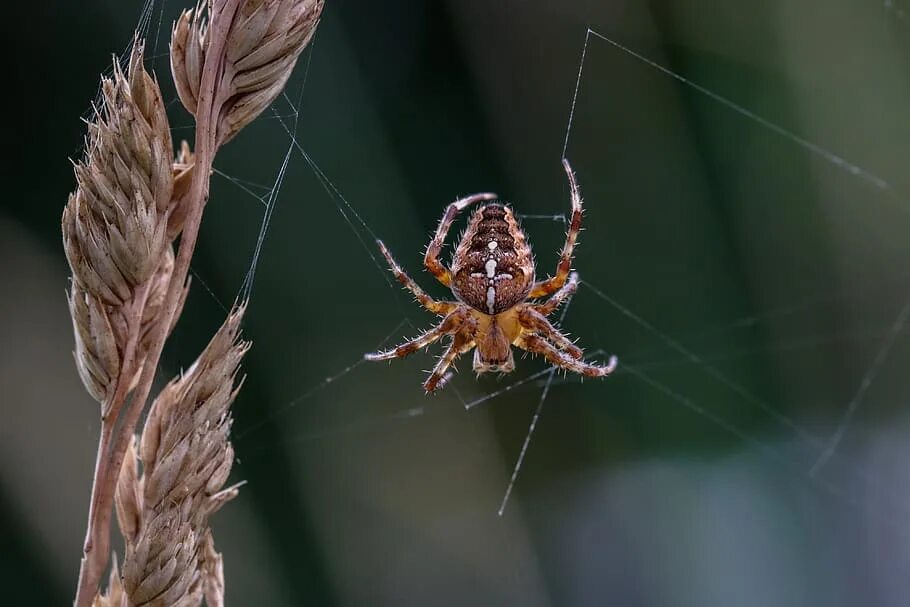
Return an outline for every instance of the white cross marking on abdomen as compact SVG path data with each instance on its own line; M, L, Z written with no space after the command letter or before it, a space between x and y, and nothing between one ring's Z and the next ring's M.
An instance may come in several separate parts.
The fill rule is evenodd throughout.
M485 267L487 274L487 278L494 278L497 266L497 262L492 257L486 261Z

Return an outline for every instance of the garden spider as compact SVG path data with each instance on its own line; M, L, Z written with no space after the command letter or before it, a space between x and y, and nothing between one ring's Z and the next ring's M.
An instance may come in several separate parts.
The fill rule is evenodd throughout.
M562 159L571 191L572 215L555 276L535 282L535 265L529 244L510 207L497 202L488 202L474 212L453 256L451 269L445 267L438 259L450 227L459 212L478 202L495 200L497 196L491 193L475 194L455 201L448 206L425 253L424 265L440 282L451 290L457 301L437 301L428 296L397 264L381 240L377 242L395 277L428 310L444 318L438 325L419 336L391 350L366 354L366 360L389 360L406 356L435 342L445 335L452 335L450 344L423 385L428 394L444 384L448 369L457 357L475 348L473 367L478 374L498 371L506 374L515 368L511 345L543 356L554 366L590 377L603 377L613 372L618 362L614 355L605 367L582 361L583 351L545 318L575 292L578 285L578 274L570 271L574 247L582 223L582 200L574 174L567 160ZM543 303L531 303L527 300L553 295Z

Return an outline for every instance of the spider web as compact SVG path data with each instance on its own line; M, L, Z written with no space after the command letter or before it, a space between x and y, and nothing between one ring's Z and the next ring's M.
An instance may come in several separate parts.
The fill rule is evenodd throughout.
M261 121L276 121L287 137L287 145L273 183L265 184L228 174L216 167L215 173L262 206L262 217L248 269L234 299L252 298L256 272L285 178L295 154L304 160L366 254L390 287L397 288L371 242L380 238L354 206L302 146L298 132L308 71L317 39L304 56L298 69L304 71L294 98L286 92ZM796 435L818 453L818 458L808 472L814 477L832 457L871 385L903 329L910 311L910 298L902 307L884 334L872 334L882 340L854 395L845 406L840 423L827 439L805 430L796 422L725 375L708 361L588 281L581 284L590 293L663 342L668 348L741 397L756 404L773 420ZM562 151L565 158L570 142L579 92L582 86L590 39L610 46L717 103L724 110L732 111L813 154L840 170L884 192L905 210L910 209L910 201L898 193L888 181L832 151L797 134L627 47L592 28L586 28ZM541 382L540 397L499 510L502 516L544 405L553 386L574 381L569 379L557 380L554 368L547 368L507 383L504 387L469 401L458 395L465 409L469 410L529 383ZM623 362L622 370L639 378L644 384L661 392L725 430L753 444L762 445L761 441L738 430L644 372L645 365L632 366ZM148 36L155 27L149 60L153 62L167 57L167 52L159 53L166 3L148 0L142 11L137 30ZM363 363L362 356L356 356L351 363L331 373L270 413L274 417L302 403L359 368ZM833 298L814 297L802 303L735 320L713 330L719 332L830 302ZM366 350L387 344L403 327L416 328L407 316L384 338L375 344L364 343ZM522 220L544 220L566 225L566 214L557 212L553 214L522 214ZM227 310L227 306L194 270L193 275L220 309ZM391 415L388 420L425 414L428 407L419 405ZM237 434L241 441L268 420L264 419ZM799 347L833 340L830 336L805 344L785 345L781 347ZM193 126L174 126L175 137ZM597 347L589 355L602 356L608 351ZM886 3L899 19L904 11ZM564 321L569 308L568 304L561 309L560 322ZM124 65L129 53L129 48L119 55ZM173 97L168 106L174 106L178 101ZM326 436L317 432L307 438ZM347 431L351 426L332 431Z
M612 322L625 323L621 335L633 336L634 341L601 338L592 327L574 326L590 360L616 354L621 364L614 378L584 384L585 393L595 393L607 407L628 408L621 397L637 391L635 400L659 397L664 405L686 411L741 448L754 450L770 463L852 509L865 509L870 505L854 487L874 485L885 493L871 516L901 536L905 537L909 513L900 488L878 486L878 471L855 458L857 443L845 452L844 442L856 428L857 418L870 403L872 388L880 377L897 373L891 358L895 349L906 345L903 332L910 312L910 293L896 298L894 292L910 292L910 275L892 273L883 280L873 280L856 290L812 286L781 304L681 333L626 302L622 292L589 279L581 266L582 284L572 303L561 308L560 324L570 323L576 305L596 306ZM311 205L314 225L302 226L299 240L304 244L307 230L329 229L348 258L326 250L312 263L335 279L351 262L374 267L368 280L360 269L356 273L370 288L361 297L396 307L397 320L379 326L368 316L358 320L361 339L352 347L315 362L324 378L283 387L291 395L236 429L235 439L240 455L268 454L276 445L255 443L260 432L305 407L326 407L341 401L353 382L383 382L381 373L366 375L362 354L415 333L430 321L412 306L391 278L373 243L381 237L382 191L368 197L353 182L333 149L329 164L320 163L322 141L307 139L308 100L321 93L307 85L311 69L328 63L318 35L300 61L286 92L254 125L273 146L272 175L251 174L229 156L246 141L233 142L216 163L213 202L239 196L250 203L242 212L259 220L242 223L251 248L233 251L233 268L239 259L246 261L241 280L232 288L230 278L209 282L198 267L193 268L194 281L223 312L230 300L250 298L255 313L260 285L256 275L270 256L288 252L287 246L273 253L275 220L287 205ZM843 176L851 187L873 193L863 200L898 222L905 222L910 203L902 188L861 163L782 124L771 114L760 112L600 30L589 27L579 37L583 46L576 65L564 67L576 74L560 156L569 156L579 173L588 215L611 215L610 203L598 200L586 189L585 173L591 172L592 158L573 152L573 143L591 110L580 111L595 84L610 77L602 63L626 61L644 78L665 78L701 110L760 137L760 131ZM463 373L446 386L447 396L428 400L418 388L422 378L409 365L414 391L402 394L395 409L363 416L352 403L345 404L342 419L327 426L290 431L283 447L383 431L436 414L443 415L455 401L470 415L511 395L534 405L519 447L504 457L514 462L499 505L489 507L503 517L534 444L531 439L558 392L576 388L581 380L525 359L513 375L479 388L471 374ZM854 382L847 398L829 409L838 411L833 424L796 413L756 390L727 370L728 362L777 353L817 353L842 343L853 347ZM792 323L839 305L879 306L881 322L861 330L829 331L768 342L767 346L717 349L712 340L755 330L783 319ZM138 27L151 38L149 61L163 71L166 14L177 4L147 0ZM554 240L566 224L567 195L543 212L520 215L532 239L547 229ZM323 193L320 199L288 200L285 181L303 176L314 179ZM393 247L393 252L408 272L427 286L418 271L416 249L426 243L410 241L411 251ZM761 421L744 425L735 411L745 406ZM331 314L332 282L321 280L319 288ZM314 280L313 267L305 263L291 281ZM342 224L328 224L317 206L338 212ZM694 396L693 380L710 386L709 398ZM538 254L539 272L546 272L556 259ZM903 23L904 11L887 1L884 7ZM485 183L463 183L465 190L497 189ZM226 202L221 215L238 212L238 204ZM175 140L188 128L179 124L174 129ZM257 340L254 317L249 337ZM448 200L439 200L439 214ZM259 227L250 235L249 223ZM328 317L311 322L332 322Z

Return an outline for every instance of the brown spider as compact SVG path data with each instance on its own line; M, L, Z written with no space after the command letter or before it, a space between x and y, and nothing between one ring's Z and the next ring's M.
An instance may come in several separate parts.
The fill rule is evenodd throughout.
M527 239L509 206L493 202L483 205L474 212L454 254L451 269L446 268L438 259L448 232L458 213L474 203L495 200L497 196L491 193L476 194L457 200L448 206L425 253L424 266L444 285L450 288L457 301L438 301L431 298L399 267L382 241L378 244L396 278L427 310L445 318L435 327L394 349L365 355L366 360L387 360L406 356L435 342L445 335L453 336L450 344L423 386L428 393L444 384L447 370L456 358L476 347L473 366L477 374L498 371L506 374L515 368L511 345L533 353L541 354L554 366L592 377L602 377L612 373L618 363L614 355L605 367L582 361L583 351L545 318L577 290L578 274L570 271L574 247L581 227L582 201L574 174L567 160L562 159L571 190L572 215L555 276L535 282L535 264ZM550 296L544 303L527 303L529 299Z

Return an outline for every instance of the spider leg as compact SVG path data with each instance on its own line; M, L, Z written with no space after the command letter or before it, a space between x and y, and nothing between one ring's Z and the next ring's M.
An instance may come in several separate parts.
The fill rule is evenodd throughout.
M480 193L459 199L448 205L437 227L436 233L427 247L424 262L425 267L435 276L438 281L447 287L451 285L452 276L448 268L440 262L438 258L441 252L445 239L454 220L461 211L472 204L482 201L496 199L498 195L491 193Z
M582 216L583 212L580 191L574 174L568 160L564 158L562 162L568 178L571 196L572 213L564 245L561 252L556 273L553 277L535 283L529 295L531 299L545 296L555 292L565 284L570 272L573 253L581 227Z
M568 282L564 285L549 299L541 304L532 304L537 312L545 316L551 314L565 301L573 296L577 289L578 285L579 277L576 272L572 272L568 278Z
M461 330L454 334L452 341L446 351L440 358L432 372L424 383L423 386L427 393L433 392L439 387L441 383L445 383L447 370L458 357L475 347L474 336L476 329L476 321L470 322L474 319L469 319L462 328Z
M537 334L548 340L567 353L574 359L581 359L583 355L582 349L578 347L567 337L563 334L539 312L528 306L523 306L520 310L518 316L519 323L524 329Z
M411 292L419 303L429 311L442 316L450 313L459 305L452 302L438 301L427 295L415 281L404 272L394 259L388 249L381 240L376 240L382 254L385 258L395 278L407 289Z
M461 328L468 313L462 308L456 310L450 314L437 326L391 350L365 354L364 359L372 361L378 361L404 357L430 345L445 335L454 333Z
M615 370L618 363L616 357L612 356L606 366L597 365L573 358L566 353L561 351L552 344L537 335L528 335L520 338L515 343L518 347L533 353L541 354L554 366L590 377L603 377L609 375Z

